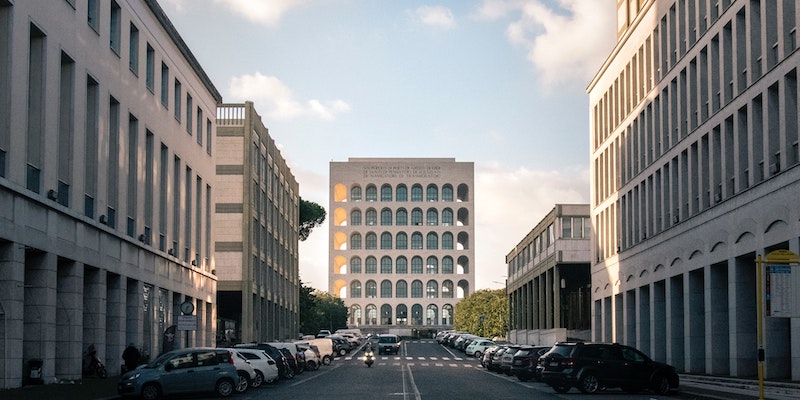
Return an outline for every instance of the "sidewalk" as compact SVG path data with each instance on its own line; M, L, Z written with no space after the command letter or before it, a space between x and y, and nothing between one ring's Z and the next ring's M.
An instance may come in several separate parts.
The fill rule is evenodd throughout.
M757 379L748 379L694 375L680 375L680 389L677 397L693 400L758 400L759 386ZM800 382L765 381L764 386L764 400L789 400L800 399Z
M117 391L117 384L119 381L119 377L110 377L105 379L93 378L85 378L81 381L76 381L73 383L63 383L39 385L28 385L21 388L4 390L0 389L0 399L29 400L107 400L119 398Z

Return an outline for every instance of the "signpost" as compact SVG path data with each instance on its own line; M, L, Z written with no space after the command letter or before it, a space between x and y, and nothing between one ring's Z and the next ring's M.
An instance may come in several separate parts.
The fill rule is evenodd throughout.
M792 317L800 315L800 297L795 294L792 288L796 288L800 273L792 273L791 266L797 266L800 261L797 254L787 250L777 250L767 254L766 259L762 259L761 255L757 256L756 262L757 270L757 318L758 362L759 400L764 400L764 363L765 359L764 342L764 319L765 309L764 304L766 301L766 316L779 317ZM765 262L767 266L766 286L763 282L764 278L764 266ZM767 294L763 295L765 287Z
M180 331L186 331L185 342L185 347L189 348L189 339L190 331L197 331L197 317L192 314L194 310L194 306L192 302L187 300L180 304L180 309L183 314L177 317L178 321L177 329Z

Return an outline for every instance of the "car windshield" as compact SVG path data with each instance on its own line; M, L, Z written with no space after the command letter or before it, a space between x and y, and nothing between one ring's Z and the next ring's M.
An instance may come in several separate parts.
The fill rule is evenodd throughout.
M396 342L396 338L394 337L380 337L379 339L379 343L394 343Z
M547 355L552 355L562 357L569 357L572 353L576 346L570 345L556 345L549 351L548 351Z
M164 364L175 355L171 353L167 353L165 354L164 354L152 361L144 367L142 368L157 368Z

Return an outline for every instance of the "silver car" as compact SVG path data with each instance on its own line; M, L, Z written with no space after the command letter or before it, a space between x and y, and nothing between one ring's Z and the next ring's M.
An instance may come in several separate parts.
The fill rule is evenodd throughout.
M213 348L186 348L165 353L146 365L125 373L118 384L118 393L122 396L140 397L145 400L155 400L162 396L190 393L205 392L213 392L222 397L230 396L234 391L239 379L234 362L234 355L230 350Z

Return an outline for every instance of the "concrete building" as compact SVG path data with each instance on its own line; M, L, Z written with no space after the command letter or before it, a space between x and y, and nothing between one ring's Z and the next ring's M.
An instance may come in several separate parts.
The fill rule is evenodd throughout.
M218 107L216 139L216 185L217 189L214 239L215 245L216 272L218 277L218 342L238 342L271 341L296 337L299 327L299 273L298 232L300 195L298 183L262 122L251 101L244 104L225 104Z
M329 275L329 292L343 299L349 310L348 326L377 331L391 331L409 335L412 329L439 329L452 327L454 305L474 288L474 166L472 162L457 162L451 158L349 158L347 162L330 162Z
M648 1L620 0L618 4L618 43L589 86L591 131L591 214L595 233L592 257L593 340L620 342L635 346L685 372L746 377L758 375L758 281L755 259L778 249L800 253L800 173L798 147L798 70L800 54L797 50L798 1L792 0L710 0ZM800 309L763 318L766 378L800 380ZM797 284L790 284L782 295L797 291Z
M212 211L214 192L213 142L216 106L221 97L156 1L0 0L0 249L0 388L20 387L28 359L43 359L43 381L81 378L81 355L92 343L111 374L119 372L123 348L132 342L154 357L166 346L214 345L216 278L213 274ZM176 323L182 303L189 303L196 318L195 331L178 331L172 343L163 332Z
M537 345L546 345L559 341L579 339L591 340L591 295L590 254L591 223L588 205L557 204L507 255L508 275L506 286L509 298L509 325L508 340L514 343Z

